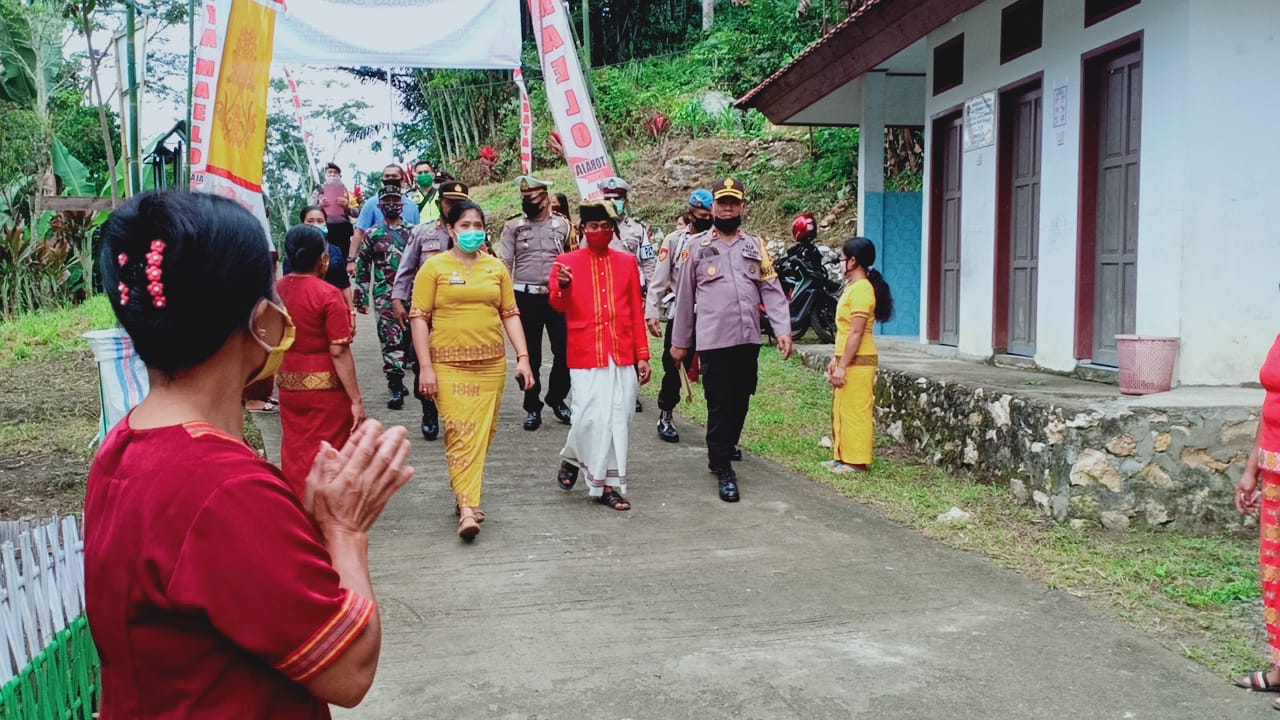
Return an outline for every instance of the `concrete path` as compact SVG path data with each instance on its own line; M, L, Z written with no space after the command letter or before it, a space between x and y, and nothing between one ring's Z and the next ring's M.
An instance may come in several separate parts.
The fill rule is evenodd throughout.
M652 400L633 426L629 512L618 513L589 502L583 486L565 494L553 482L566 429L552 421L534 434L522 430L519 398L510 381L486 477L484 530L470 546L459 541L441 442L414 441L415 480L389 507L373 536L373 573L384 625L383 655L375 686L361 707L338 718L686 719L735 718L1116 718L1270 718L1269 697L1246 693L1076 599L894 525L831 490L752 456L739 466L744 501L734 506L719 502L699 429L682 423L683 443L672 446L657 441ZM387 412L370 319L363 316L356 346L368 405L378 418L416 427L416 411ZM272 452L278 445L278 423L261 422Z

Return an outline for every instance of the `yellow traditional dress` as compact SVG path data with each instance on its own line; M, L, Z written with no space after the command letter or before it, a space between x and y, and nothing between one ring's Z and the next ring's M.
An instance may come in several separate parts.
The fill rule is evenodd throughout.
M507 369L502 319L518 315L512 279L499 259L479 252L471 264L464 263L454 252L444 252L427 259L419 270L414 281L410 316L428 319L432 325L430 336L431 361L438 377L439 389L437 401L444 431L445 447L452 485L460 507L478 507L481 501L484 468L490 443L496 432Z
M867 279L861 279L845 288L838 303L836 315L837 331L835 342L835 354L838 359L847 344L854 318L863 317L866 322L855 358L847 369L843 388L834 388L832 417L833 421L833 454L835 459L850 465L865 465L871 463L873 452L874 383L878 364L878 353L873 336L876 304L873 286Z

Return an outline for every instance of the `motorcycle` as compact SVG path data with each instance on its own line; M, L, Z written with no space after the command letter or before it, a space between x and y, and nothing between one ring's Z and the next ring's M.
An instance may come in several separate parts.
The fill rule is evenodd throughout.
M799 341L811 327L820 343L834 343L836 328L835 316L842 285L827 269L832 260L825 256L822 249L806 244L797 244L788 249L786 256L776 264L776 269L780 283L788 298L791 318L792 339ZM762 313L762 323L765 334L777 340L766 315Z

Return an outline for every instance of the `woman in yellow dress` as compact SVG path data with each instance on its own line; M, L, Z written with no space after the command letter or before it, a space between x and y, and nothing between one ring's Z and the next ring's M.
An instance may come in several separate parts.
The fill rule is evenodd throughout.
M845 242L842 249L844 274L849 282L842 294L836 312L837 331L835 343L836 353L828 367L828 379L833 387L833 459L823 464L833 473L846 473L868 470L873 456L874 383L878 365L878 353L874 339L874 321L886 322L893 314L893 301L889 286L879 272L873 268L876 257L875 246L866 237L854 237Z
M519 319L512 279L499 259L485 252L485 222L482 209L468 200L453 204L444 221L454 241L452 249L429 258L415 276L410 314L413 342L421 366L420 393L437 402L444 430L445 448L459 521L458 535L469 542L477 535L485 514L480 509L484 468L490 444L496 432L507 369L503 330L517 355L516 378L524 388L533 382L526 342Z

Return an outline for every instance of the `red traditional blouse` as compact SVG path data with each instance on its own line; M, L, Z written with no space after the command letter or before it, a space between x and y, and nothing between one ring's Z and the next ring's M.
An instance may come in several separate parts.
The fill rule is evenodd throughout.
M354 338L350 311L340 291L322 279L313 276L290 274L277 282L277 291L296 326L296 337L292 346L287 352L275 381L281 390L330 390L343 388L331 356L331 345L350 344Z
M278 471L238 439L203 423L134 431L126 418L109 435L95 458L88 480L85 514L85 567L88 622L103 663L101 718L308 718L330 718L328 705L312 696L302 684L330 666L366 628L374 609L373 602L343 588L316 528Z
M550 303L556 310L565 314L567 327L567 364L572 369L590 369L608 367L610 359L618 366L631 366L650 357L644 318L644 302L636 257L630 253L610 249L603 253L586 248L558 256L557 261L573 270L573 281L568 289L559 286L557 269L553 268L550 280Z
M1263 469L1280 474L1280 337L1277 337L1260 371L1260 381L1266 391L1261 413L1261 425L1259 439L1259 466Z

